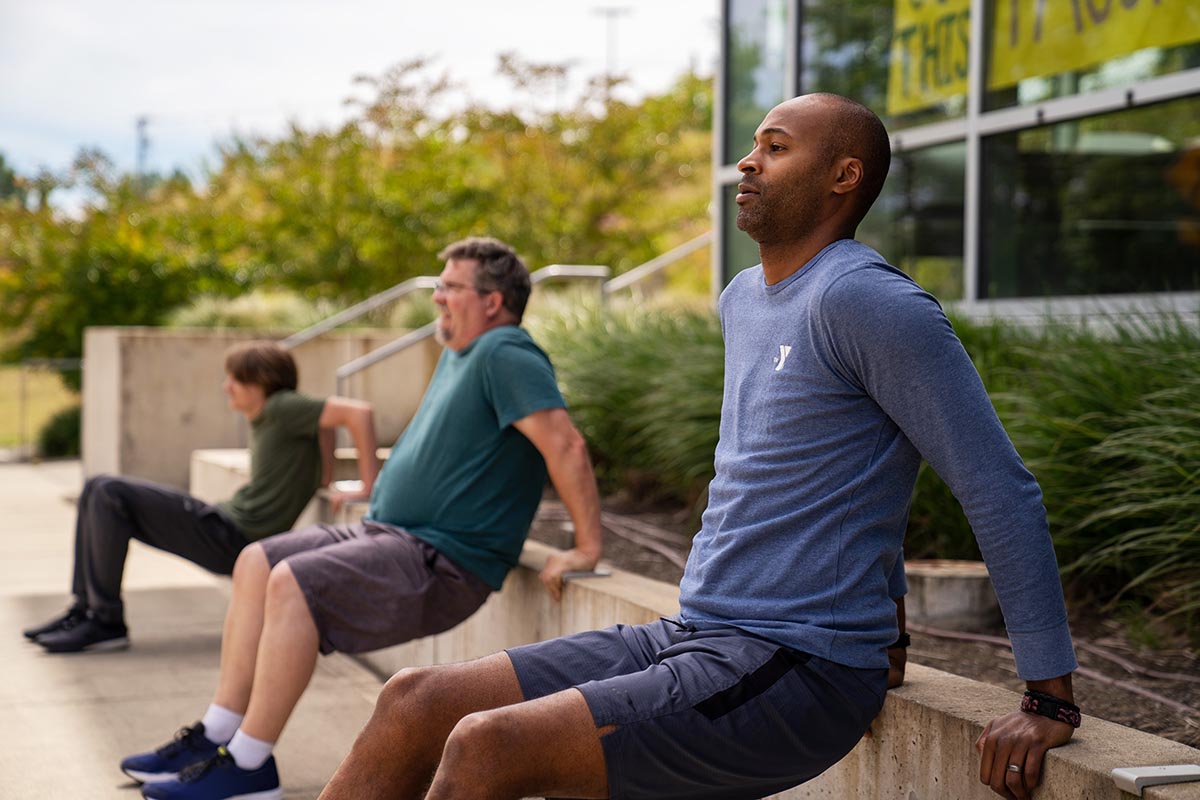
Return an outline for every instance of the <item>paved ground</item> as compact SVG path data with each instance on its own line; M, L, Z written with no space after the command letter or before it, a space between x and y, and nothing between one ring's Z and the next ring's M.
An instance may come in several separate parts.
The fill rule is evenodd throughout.
M116 769L121 756L163 743L179 726L193 722L205 709L216 681L221 626L227 598L226 583L187 563L134 543L126 569L126 605L133 646L129 651L108 654L52 656L22 639L20 630L65 608L74 518L72 500L83 483L77 461L39 464L0 464L0 720L0 800L63 798L137 800L141 793ZM371 710L380 686L378 679L354 661L337 655L321 659L313 682L278 745L277 756L288 800L315 798L348 749Z

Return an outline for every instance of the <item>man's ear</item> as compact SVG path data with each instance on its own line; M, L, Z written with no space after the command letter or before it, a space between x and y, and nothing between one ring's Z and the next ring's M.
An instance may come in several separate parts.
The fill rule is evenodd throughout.
M862 183L864 176L863 165L861 159L853 157L846 157L838 160L835 182L833 188L834 194L847 194L857 189Z
M503 295L498 291L493 291L487 294L485 309L486 314L490 318L499 315L504 310L503 299Z

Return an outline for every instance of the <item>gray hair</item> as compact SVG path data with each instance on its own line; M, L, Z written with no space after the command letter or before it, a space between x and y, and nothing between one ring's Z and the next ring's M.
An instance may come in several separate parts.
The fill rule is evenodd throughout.
M439 260L474 260L478 264L475 274L475 287L477 291L484 292L498 291L502 294L504 307L515 315L517 322L521 321L531 290L529 271L523 261L510 246L492 237L470 237L447 246L438 255Z

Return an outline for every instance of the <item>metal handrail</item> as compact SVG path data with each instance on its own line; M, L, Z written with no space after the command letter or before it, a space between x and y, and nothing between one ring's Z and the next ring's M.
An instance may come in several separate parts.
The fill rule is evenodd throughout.
M336 372L336 393L344 396L346 383L352 376L389 357L430 337L436 332L437 322L431 322L367 353L339 367ZM552 279L559 278L605 280L610 273L609 268L597 265L571 265L553 264L538 270L530 275L531 286Z
M434 335L437 329L437 322L435 321L418 328L343 365L336 370L336 395L345 396L345 384L352 376L400 351L416 344Z
M283 348L290 349L320 336L348 322L358 318L380 307L420 289L434 290L439 278L432 276L419 276L404 281L388 289L378 293L327 318L287 337L279 343Z
M641 265L606 282L603 288L603 292L606 297L639 282L711 243L713 238L713 231L708 231Z
M551 264L530 274L530 283L535 285L549 279L560 278L571 278L605 280L612 273L608 267L599 265L575 265Z

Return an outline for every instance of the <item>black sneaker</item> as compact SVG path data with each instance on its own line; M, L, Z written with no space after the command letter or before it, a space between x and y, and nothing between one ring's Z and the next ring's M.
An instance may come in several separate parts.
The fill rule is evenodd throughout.
M69 627L40 636L35 641L51 653L95 652L125 649L129 646L128 632L125 624L107 625L90 615L82 621Z
M40 636L72 627L85 619L87 614L85 606L77 603L61 615L40 626L24 630L23 635L30 640L35 640Z

